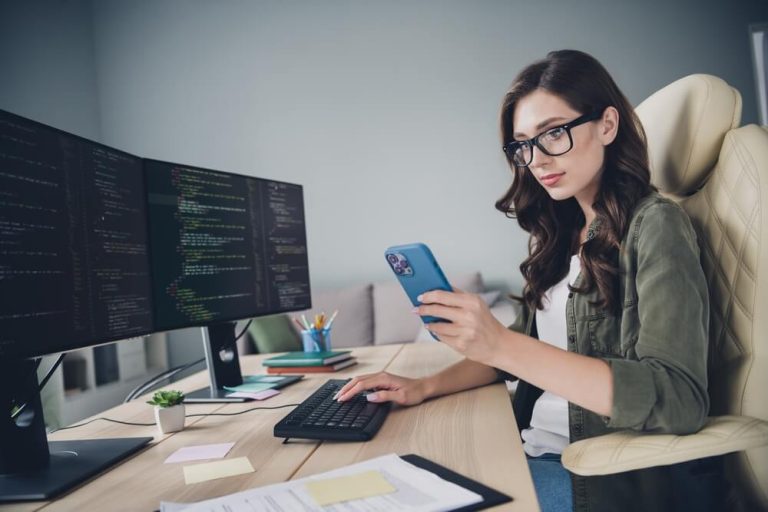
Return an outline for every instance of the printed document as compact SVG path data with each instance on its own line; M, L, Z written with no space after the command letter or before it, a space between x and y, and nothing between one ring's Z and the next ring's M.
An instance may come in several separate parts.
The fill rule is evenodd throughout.
M446 511L481 502L483 498L479 495L409 463L393 453L320 474L287 482L266 486L192 504L161 502L161 512L355 512L429 512ZM375 471L396 490L382 490L383 494L333 503L322 506L315 501L313 494L324 479L329 481L329 487L337 485L340 477L357 476Z

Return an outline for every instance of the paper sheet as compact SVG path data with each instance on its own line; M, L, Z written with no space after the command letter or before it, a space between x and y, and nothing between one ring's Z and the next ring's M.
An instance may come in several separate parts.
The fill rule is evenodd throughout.
M317 504L321 506L337 503L387 494L398 491L379 471L368 471L362 473L307 482L306 487L309 493Z
M183 466L184 474L186 484L190 484L253 472L255 471L247 457L240 457L226 460L187 466Z
M190 446L181 448L169 456L163 463L172 463L210 459L216 459L223 458L236 443L232 442L226 443Z
M481 496L443 479L434 474L410 464L394 454L390 454L328 472L304 478L245 491L193 504L161 503L161 512L273 512L366 512L372 510L379 512L434 512L454 509L483 501ZM377 472L397 490L392 493L344 502L340 504L321 506L312 497L307 487L307 483L330 478L357 475L371 471Z

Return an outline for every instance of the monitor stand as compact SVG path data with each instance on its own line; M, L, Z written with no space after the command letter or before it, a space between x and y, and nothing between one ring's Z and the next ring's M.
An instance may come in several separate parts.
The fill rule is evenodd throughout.
M209 371L210 383L208 387L196 390L185 394L185 403L236 402L246 402L248 398L228 397L232 392L223 388L227 386L237 386L243 383L235 339L236 322L222 322L224 323L213 324L202 330L206 362Z
M35 364L33 360L0 357L0 411L12 411L13 403L27 402L23 412L14 419L6 412L0 421L0 503L19 501L31 501L51 499L89 479L142 449L152 438L148 437L134 438L61 441L47 441Z

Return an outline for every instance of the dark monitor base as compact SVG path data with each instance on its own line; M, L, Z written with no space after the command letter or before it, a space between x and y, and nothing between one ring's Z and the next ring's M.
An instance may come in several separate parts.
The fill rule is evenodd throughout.
M51 499L80 484L138 451L153 439L148 437L128 438L58 441L49 441L50 463L48 468L32 473L0 476L0 503L20 501L34 501Z
M227 395L231 394L234 392L224 389L211 389L210 387L206 387L185 394L184 403L240 403L248 401L248 398L236 397L228 397Z

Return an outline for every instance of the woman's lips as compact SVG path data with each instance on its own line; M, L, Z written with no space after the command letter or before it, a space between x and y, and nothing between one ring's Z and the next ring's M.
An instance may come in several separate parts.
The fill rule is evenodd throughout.
M557 173L545 175L540 178L541 182L546 186L552 186L556 184L562 177L566 173Z

